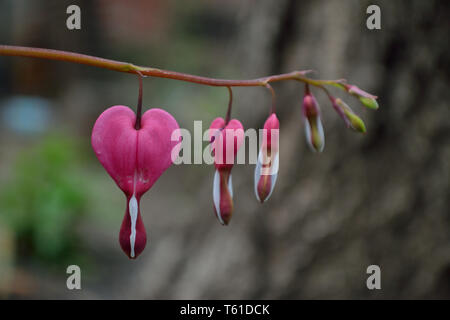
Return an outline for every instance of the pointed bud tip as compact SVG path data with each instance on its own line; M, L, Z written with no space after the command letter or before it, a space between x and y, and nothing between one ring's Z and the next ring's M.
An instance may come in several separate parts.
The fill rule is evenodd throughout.
M366 133L366 128L364 123L362 119L352 112L346 112L346 116L348 117L350 123L350 127L354 130L361 133Z
M123 239L122 234L119 239L119 242L122 250L127 256L130 260L136 260L139 255L144 251L146 244L146 236L145 239L141 239L136 245L133 254L130 245L129 236L124 238Z
M228 217L222 217L223 221L223 225L226 226L228 226L231 219L230 220L231 216L226 216Z
M270 176L268 175L261 175L260 180L257 187L257 197L260 203L264 203L266 200L271 190Z
M372 109L377 110L379 107L378 103L375 98L360 97L359 99L363 105L367 107L368 108Z
M279 129L279 121L275 113L272 113L266 120L264 124L264 129L270 130L271 129Z
M231 221L232 212L223 212L220 214L220 218L215 207L214 205L214 211L216 215L217 219L218 217L219 223L223 226L228 226L230 221Z

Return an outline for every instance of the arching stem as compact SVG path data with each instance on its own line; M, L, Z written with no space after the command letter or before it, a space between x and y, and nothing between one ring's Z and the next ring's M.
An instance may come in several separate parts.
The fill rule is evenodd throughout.
M141 72L142 76L149 76L162 78L166 78L212 86L228 87L245 86L264 86L270 82L289 80L308 81L313 80L305 77L312 70L296 71L288 73L247 80L235 80L219 79L199 76L172 71L149 67L138 66L131 63L123 62L92 56L71 52L56 50L39 48L15 46L4 45L0 45L0 55L9 56L17 56L56 60L82 64L108 69L120 72L133 73Z
M211 86L222 87L227 87L230 92L230 100L229 109L227 113L228 121L231 110L231 101L232 97L231 88L241 86L252 87L263 86L269 89L272 95L272 102L271 113L275 112L275 92L269 83L288 80L293 80L305 83L306 90L309 92L309 85L317 87L326 90L325 85L330 85L338 87L345 90L345 79L333 80L321 80L308 78L307 75L313 70L294 71L287 73L246 80L236 80L220 79L205 77L156 68L139 66L129 63L71 52L50 49L4 45L0 45L0 55L7 56L16 56L37 58L70 62L98 67L120 72L138 74L140 83L136 122L135 127L140 129L140 124L142 109L142 77L147 76L165 78Z
M276 103L276 95L274 90L272 86L268 83L266 83L265 87L269 89L271 93L272 97L272 102L271 107L270 114L275 113Z

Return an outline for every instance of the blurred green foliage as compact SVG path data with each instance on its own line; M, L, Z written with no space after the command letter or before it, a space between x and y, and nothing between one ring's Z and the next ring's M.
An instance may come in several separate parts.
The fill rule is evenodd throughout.
M19 155L11 172L10 182L3 185L0 194L0 220L4 221L16 237L15 241L20 254L53 264L63 264L77 253L80 243L76 226L85 209L88 193L79 173L81 160L79 149L74 141L59 135L46 138L37 145L23 152Z

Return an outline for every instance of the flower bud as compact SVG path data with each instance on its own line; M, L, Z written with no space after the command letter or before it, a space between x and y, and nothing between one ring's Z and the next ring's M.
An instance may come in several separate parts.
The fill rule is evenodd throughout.
M360 102L365 106L371 109L375 109L375 110L379 108L378 102L373 98L371 98L361 97L360 99L359 97Z
M363 105L371 109L378 109L379 107L377 100L376 102L377 97L373 95L366 92L358 87L354 85L346 85L345 88L350 94L358 98Z
M244 138L243 125L236 119L231 120L226 124L224 118L216 118L212 123L210 127L210 140L214 155L214 164L216 169L214 177L213 188L213 195L214 209L219 222L223 225L227 225L231 218L233 210L233 201L232 178L231 171L234 163L234 159L238 150L242 144Z
M279 162L278 152L279 136L279 122L275 113L274 113L269 116L264 125L263 136L263 141L258 156L258 158L254 176L255 192L257 199L262 203L268 200L272 193L276 182Z
M334 108L341 117L345 122L347 126L357 131L364 133L366 132L366 129L364 123L353 111L346 103L339 98L333 98L332 96L332 103Z
M304 120L306 139L308 144L313 151L322 152L325 144L324 132L321 120L319 106L316 99L310 92L308 87L306 87L304 99L303 98L302 112Z

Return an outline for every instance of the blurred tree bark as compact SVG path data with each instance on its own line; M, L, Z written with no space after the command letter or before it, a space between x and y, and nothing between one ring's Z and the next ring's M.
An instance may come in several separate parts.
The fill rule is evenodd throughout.
M254 200L251 169L238 166L234 169L235 215L230 226L225 229L206 217L212 210L210 195L211 180L197 183L197 194L184 210L185 219L159 218L154 230L154 247L125 290L129 297L168 298L450 298L449 173L450 149L448 71L449 46L445 44L449 33L447 1L375 1L382 9L382 30L369 31L366 27L366 7L374 2L350 0L334 1L261 0L245 2L240 18L238 61L244 74L249 77L300 69L315 69L321 73L317 77L330 79L342 77L379 96L380 108L377 112L361 109L356 100L345 99L365 120L368 130L365 137L347 130L322 94L317 92L324 116L326 143L324 154L311 154L305 144L300 112L302 87L295 83L276 85L281 126L280 170L277 186L269 202L261 206ZM237 91L236 103L246 105L234 114L243 119L246 127L260 127L267 115L269 96L257 91ZM381 266L381 290L369 291L366 286L366 268L373 264Z

